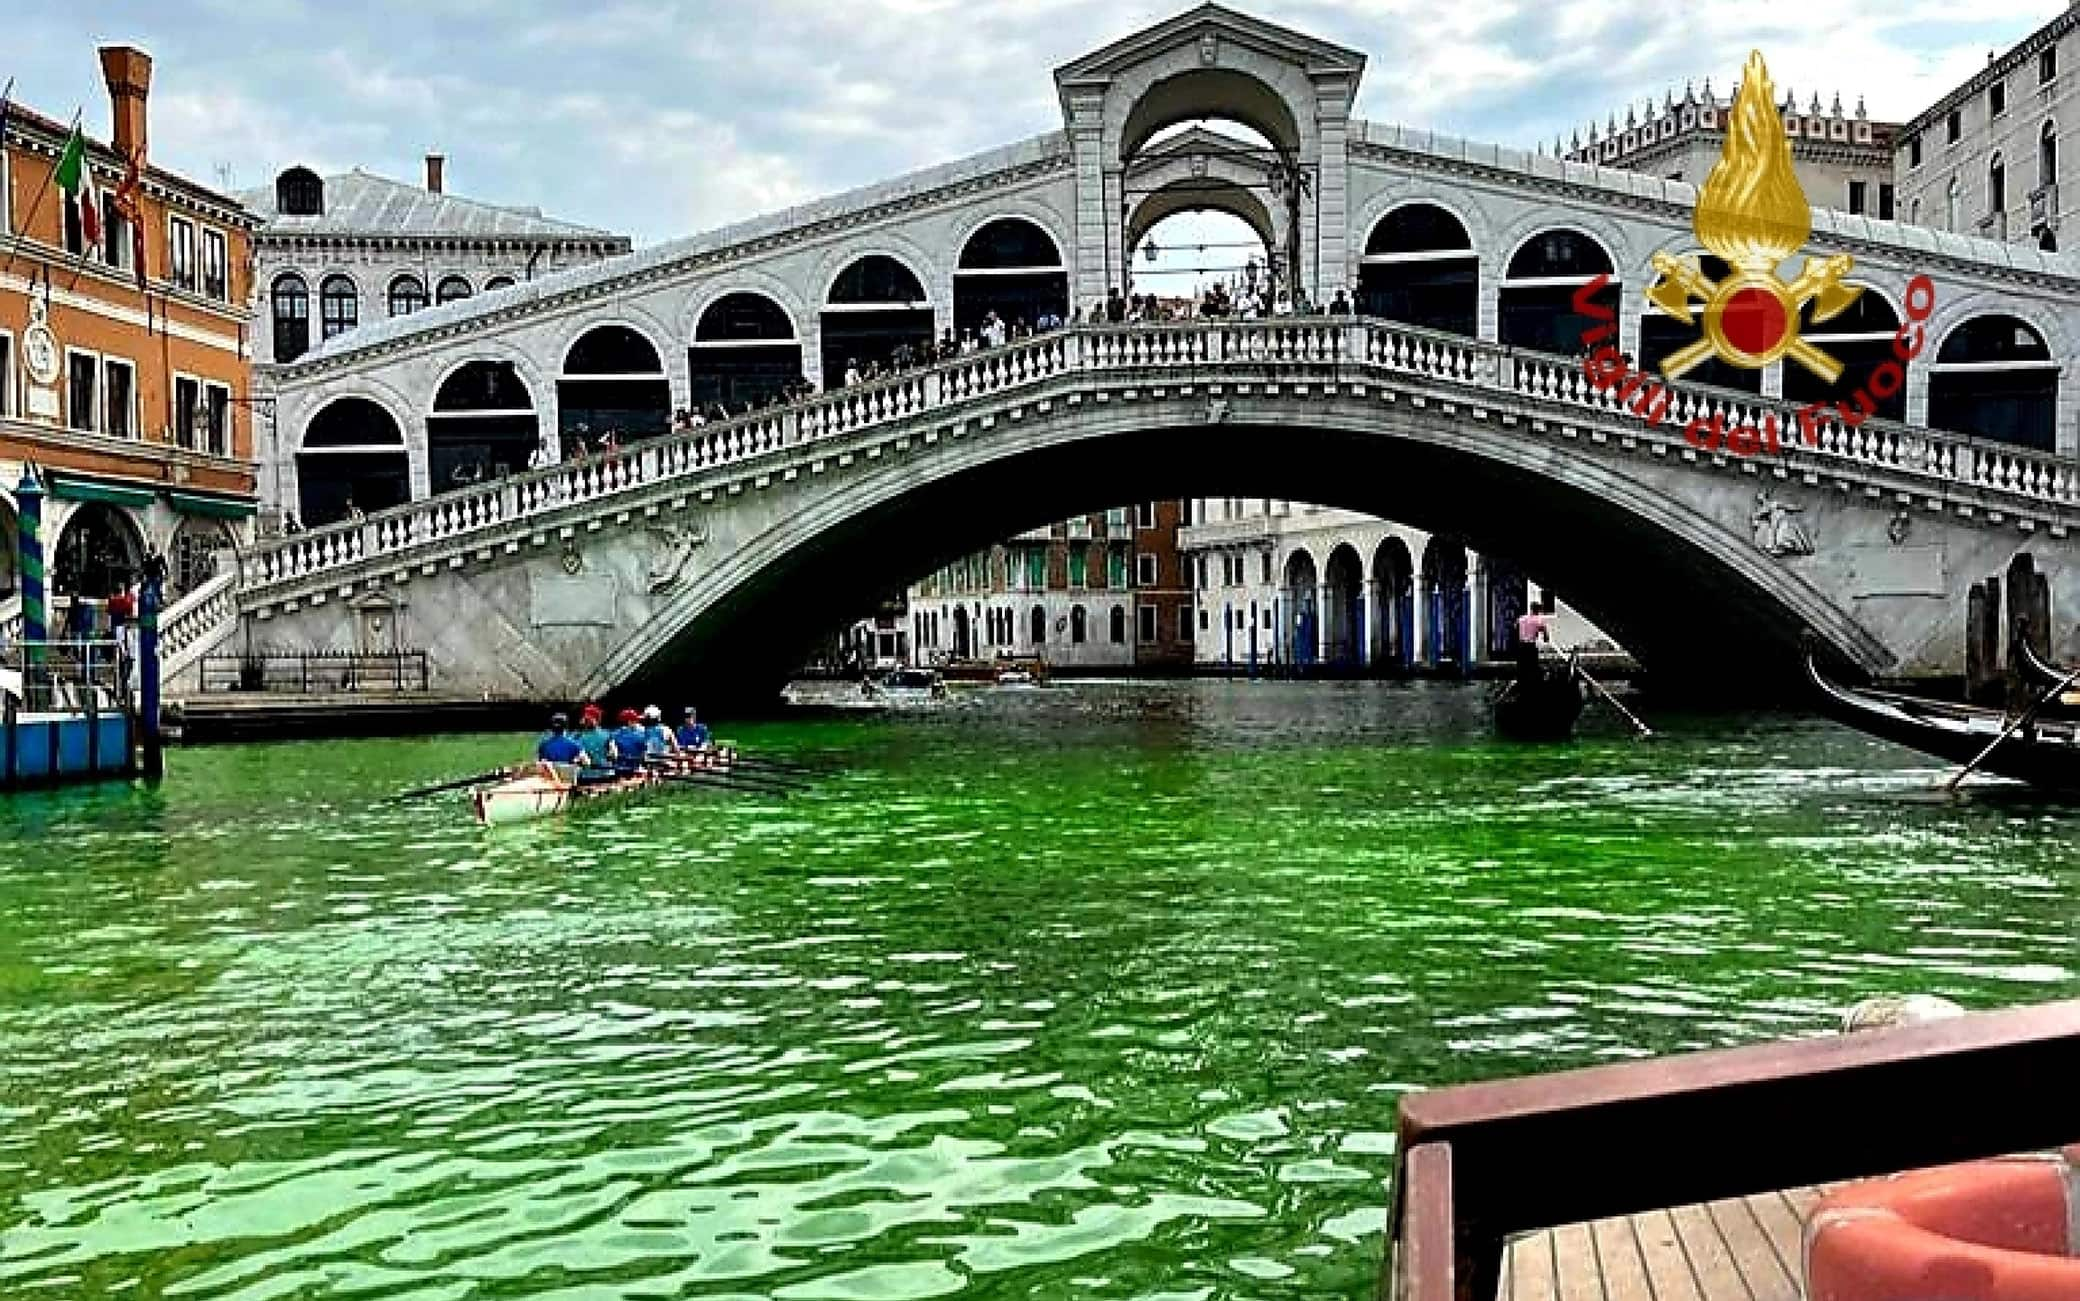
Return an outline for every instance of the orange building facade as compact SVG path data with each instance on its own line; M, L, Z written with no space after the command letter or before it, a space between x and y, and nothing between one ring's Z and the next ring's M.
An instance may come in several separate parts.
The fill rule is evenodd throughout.
M101 219L102 246L90 247L79 207L53 181L72 127L17 104L8 105L0 148L0 628L20 606L15 489L31 464L46 490L41 536L53 598L53 630L133 576L152 552L168 558L171 600L208 579L214 553L247 537L255 507L253 406L249 399L252 217L236 200L150 165L147 131L151 59L140 50L111 46L99 52L113 114L107 139L89 139L86 156ZM141 241L116 200L132 156L139 160L135 198Z

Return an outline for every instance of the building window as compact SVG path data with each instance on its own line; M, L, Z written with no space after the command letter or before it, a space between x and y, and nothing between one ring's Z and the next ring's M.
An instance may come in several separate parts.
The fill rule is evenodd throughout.
M1879 200L1877 217L1884 220L1893 220L1895 215L1895 186L1889 182L1880 182L1879 187Z
M204 385L204 426L207 438L206 449L212 456L225 457L230 455L231 437L230 406L230 390L225 385L209 383Z
M308 315L309 311L308 290L302 279L291 272L277 278L271 290L274 337L274 361L282 363L293 362L309 349Z
M195 253L195 227L191 221L178 217L169 217L168 280L173 286L192 291L196 285L194 257Z
M1198 626L1201 631L1209 629L1209 620L1208 611L1202 607L1198 614ZM1231 611L1224 611L1224 627L1227 625Z
M1137 505L1137 527L1147 529L1156 528L1156 511L1155 504L1151 502L1144 502Z
M2057 130L2055 122L2047 121L2041 129L2040 136L2038 183L2040 187L2053 185L2057 179Z
M1070 639L1073 644L1083 644L1087 638L1087 616L1084 606L1078 605L1072 608L1070 618Z
M1908 165L1910 169L1920 167L1922 163L1922 139L1917 133L1908 139Z
M1866 182L1859 180L1853 180L1848 183L1848 212L1853 215L1863 215L1866 210Z
M2049 83L2056 78L2057 70L2056 45L2049 45L2040 52L2038 66L2038 76L2040 85Z
M175 440L178 446L190 450L201 450L196 431L205 418L202 406L202 397L200 383L191 377L177 376L174 381Z
M1955 143L1961 138L1961 110L1953 108L1949 113L1946 120L1946 143Z
M1997 80L1988 87L1988 102L1990 116L1997 117L2002 115L2005 111L2005 84L2003 80Z
M1959 181L1954 175L1949 181L1946 192L1946 222L1945 229L1955 233L1961 226L1962 203L1961 186Z
M1188 604L1179 608L1178 640L1189 641L1193 639L1192 614L1192 607Z
M1157 607L1144 604L1137 608L1139 641L1143 644L1153 644L1157 639Z
M2005 169L2003 156L1996 151L1989 165L1988 176L1988 214L1998 214L2006 209L2005 179Z
M279 174L277 181L277 211L282 216L314 216L323 214L323 183L315 173L304 167L293 167Z
M1068 584L1071 589L1080 590L1087 586L1087 552L1081 547L1072 547L1068 553Z
M1109 532L1116 533L1123 532L1127 526L1127 516L1125 508L1112 508L1106 512L1106 523Z
M393 317L408 315L426 307L428 302L424 284L415 276L407 274L399 276L391 282L388 291L388 314Z
M91 354L69 352L67 361L68 371L68 393L67 424L73 430L92 433L97 427L96 409L99 386L97 358Z
M117 207L113 191L101 191L100 201L102 234L102 258L108 266L127 270L131 264L133 245L129 224Z
M1123 549L1115 548L1108 552L1107 579L1108 587L1115 590L1124 590L1127 586L1127 572L1126 553Z
M14 412L13 389L13 369L12 336L0 332L0 417L8 416Z
M1262 573L1261 582L1268 585L1271 581L1272 573L1272 557L1269 551L1261 553L1261 563Z
M202 246L203 254L202 277L204 295L216 301L229 301L227 239L222 231L204 228Z
M107 432L113 437L132 439L137 436L135 418L136 396L134 367L128 362L110 358L103 360L104 406Z
M1136 560L1136 569L1137 583L1144 588L1154 587L1157 580L1157 566L1155 554L1147 553L1138 553Z
M492 277L484 286L486 292L492 292L513 287L516 282L512 277L503 275Z
M65 250L72 255L81 255L84 247L84 234L81 222L79 205L73 196L67 195L63 198L62 237Z
M1115 604L1110 610L1110 637L1113 644L1125 644L1126 640L1127 619L1124 607ZM1152 618L1147 625L1149 632L1145 640L1154 641ZM1152 616L1154 607L1141 607L1145 613Z
M353 281L344 275L333 275L322 281L320 294L321 306L321 337L328 340L358 325L358 291Z
M451 275L442 279L437 286L436 303L441 304L465 300L472 296L473 290L468 281L461 276Z

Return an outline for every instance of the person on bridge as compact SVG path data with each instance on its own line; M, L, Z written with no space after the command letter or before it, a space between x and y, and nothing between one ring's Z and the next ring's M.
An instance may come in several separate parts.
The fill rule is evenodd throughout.
M696 708L689 706L684 709L684 720L677 731L676 738L680 749L686 751L702 751L712 747L711 729L698 721Z
M1517 619L1515 649L1519 678L1528 681L1537 678L1540 672L1540 641L1551 644L1548 610L1543 602L1533 602L1528 612Z
M663 725L661 709L654 704L645 709L642 716L646 756L669 755L675 753L679 747L671 729Z
M638 773L643 767L647 749L647 737L638 711L624 708L618 715L618 725L609 738L609 753L616 771L626 774Z

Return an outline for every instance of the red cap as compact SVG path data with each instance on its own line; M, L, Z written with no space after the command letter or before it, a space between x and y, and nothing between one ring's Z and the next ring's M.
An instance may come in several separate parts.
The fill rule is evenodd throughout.
M640 715L635 709L622 709L618 716L620 723L625 724L634 724L640 722Z
M596 703L586 703L580 711L580 721L594 722L599 721L603 715L600 708Z

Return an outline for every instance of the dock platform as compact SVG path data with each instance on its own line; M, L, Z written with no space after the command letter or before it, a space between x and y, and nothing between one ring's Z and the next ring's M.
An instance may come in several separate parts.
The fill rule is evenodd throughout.
M1801 1188L1569 1225L1522 1235L1510 1241L1495 1301L1801 1301L1803 1224L1825 1189Z

